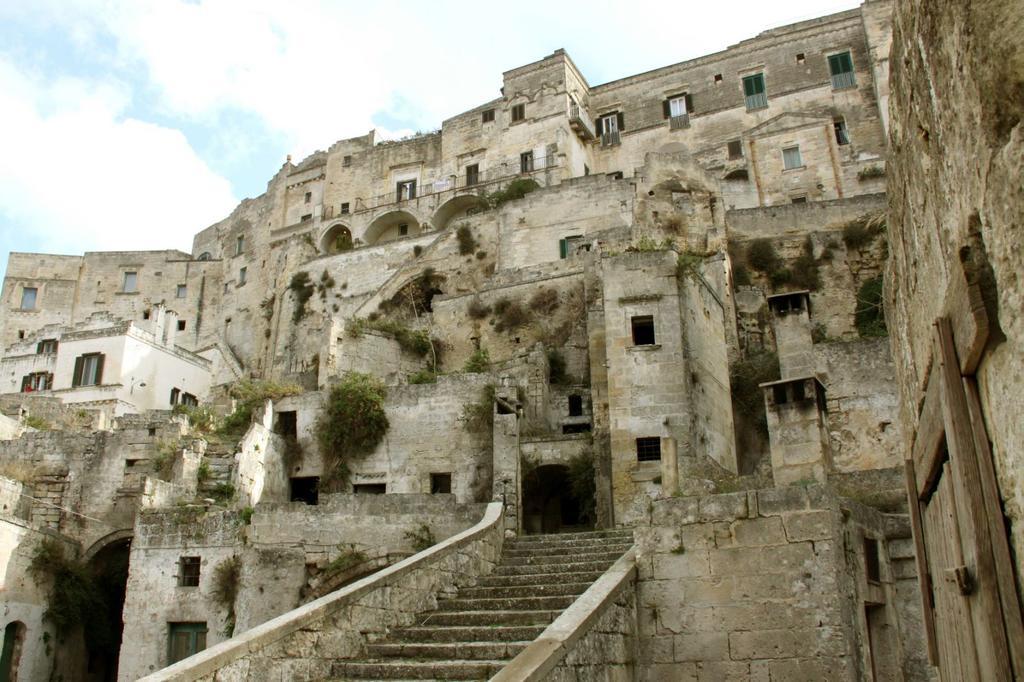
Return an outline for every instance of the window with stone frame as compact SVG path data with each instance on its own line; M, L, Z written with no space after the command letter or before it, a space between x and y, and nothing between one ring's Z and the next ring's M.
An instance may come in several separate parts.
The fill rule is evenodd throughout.
M23 287L20 308L22 310L33 310L36 308L38 289L35 287Z
M514 122L519 122L525 120L525 104L517 104L512 106L511 111L511 120L514 124Z
M802 168L804 165L802 159L799 146L796 145L782 149L783 156L784 170L790 170Z
M178 585L182 587L198 587L200 583L201 563L201 557L197 556L182 556L179 560Z
M631 326L633 345L637 346L652 345L656 345L654 320L653 316L646 315L634 316L631 319Z
M652 461L661 461L661 441L660 437L641 437L636 439L636 449L637 461L641 462Z

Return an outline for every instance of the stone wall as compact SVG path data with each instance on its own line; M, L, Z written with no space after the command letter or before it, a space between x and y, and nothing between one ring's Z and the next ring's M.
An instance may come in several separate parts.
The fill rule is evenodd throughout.
M766 679L848 680L867 679L866 659L873 654L882 679L927 679L914 672L924 657L916 622L917 601L897 582L909 580L905 556L906 524L837 496L824 487L812 486L706 496L656 499L650 507L649 523L636 527L639 575L640 676L648 680L731 680ZM898 647L869 651L863 613L865 602L880 605L889 627L886 636ZM864 576L864 536L880 540L880 580L868 589ZM899 575L893 573L891 556L900 557ZM891 551L887 549L890 538L903 543Z
M471 529L356 583L275 618L230 640L209 648L195 656L144 678L147 682L194 681L212 682L216 679L257 680L270 678L295 679L329 679L334 661L359 657L365 653L365 644L383 638L391 629L411 625L419 613L436 607L437 599L491 571L499 559L503 540L501 504L489 504L483 519Z
M1024 404L1020 388L1024 379L1024 292L1020 279L1022 257L1021 226L1024 222L1024 189L1020 181L1024 159L1021 119L1024 114L1024 33L1019 3L1003 0L969 3L901 1L895 3L891 70L890 257L887 270L886 313L908 441L914 435L926 376L933 363L931 327L936 318L950 311L947 293L960 277L981 284L990 323L998 325L976 369L981 405L1013 546L1019 558L1024 552L1024 435L1019 423ZM1022 563L1016 563L1018 580L1024 579Z

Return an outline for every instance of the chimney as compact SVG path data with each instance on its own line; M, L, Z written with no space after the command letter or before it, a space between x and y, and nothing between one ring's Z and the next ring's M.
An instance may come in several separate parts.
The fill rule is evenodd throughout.
M152 306L150 313L151 317L152 331L157 343L162 343L166 321L166 310L163 304L156 304Z
M173 349L175 342L178 326L178 313L167 309L165 316L165 322L163 338L158 337L158 342L162 341L163 345Z

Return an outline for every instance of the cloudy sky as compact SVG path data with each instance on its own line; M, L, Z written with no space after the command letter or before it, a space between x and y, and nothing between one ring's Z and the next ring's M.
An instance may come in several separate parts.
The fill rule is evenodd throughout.
M77 253L87 250L190 248L191 235L228 214L241 198L258 195L289 153L297 159L340 138L362 134L374 127L384 139L438 127L445 118L498 96L503 71L541 58L564 46L592 85L720 50L764 29L858 6L855 0L726 0L711 2L518 0L514 2L411 1L317 2L310 0L0 0L0 260L11 250Z

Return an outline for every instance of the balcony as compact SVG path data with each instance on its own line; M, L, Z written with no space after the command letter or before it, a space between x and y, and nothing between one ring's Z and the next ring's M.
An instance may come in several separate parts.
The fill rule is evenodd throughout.
M690 122L687 114L681 114L683 115L671 116L670 119L670 130L676 130L684 129L690 127Z
M596 136L594 130L586 114L577 103L570 103L569 120L570 126L583 141L595 140Z
M620 144L620 135L619 131L610 131L601 134L601 141L602 147L608 147L615 146Z
M835 90L847 89L856 87L855 77L853 71L847 71L845 72L835 73L831 75L832 88Z

